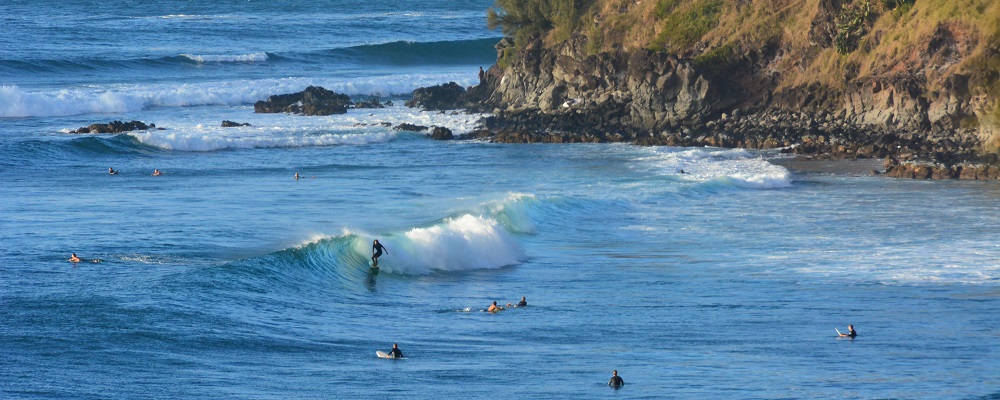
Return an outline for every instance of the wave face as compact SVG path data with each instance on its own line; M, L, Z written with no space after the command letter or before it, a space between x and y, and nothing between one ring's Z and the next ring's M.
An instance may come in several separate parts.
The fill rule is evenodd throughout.
M518 264L527 258L518 236L523 232L532 230L533 222L520 218L511 218L511 209L538 208L541 202L529 195L515 194L502 201L482 206L482 210L494 210L493 214L462 213L427 225L382 234L360 233L345 229L343 234L312 239L305 244L236 263L257 265L269 270L273 280L293 282L320 279L332 277L340 279L356 280L368 273L373 240L377 239L388 249L379 260L380 271L399 275L416 276L442 272L466 271L501 268Z

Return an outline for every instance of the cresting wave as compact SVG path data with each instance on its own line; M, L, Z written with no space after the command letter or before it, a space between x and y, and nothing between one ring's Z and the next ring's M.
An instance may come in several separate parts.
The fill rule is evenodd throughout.
M427 275L435 272L495 269L518 264L526 258L525 252L517 237L518 233L533 229L530 222L507 214L512 209L538 206L538 201L532 195L512 194L505 200L483 207L497 212L491 215L478 215L466 213L444 219L430 225L377 235L368 233L356 233L346 229L341 235L314 239L306 244L263 256L264 262L253 262L260 265L279 264L272 269L282 271L306 269L315 273L349 277L368 272L373 240L377 239L389 250L380 259L379 266L382 272L404 275Z
M255 53L235 55L203 55L181 54L180 56L200 63L223 62L241 62L245 63L264 62L268 60L269 56L266 52L256 52Z
M275 94L298 92L311 85L320 86L341 93L364 96L407 96L416 88L454 81L466 86L474 84L475 75L471 72L444 74L407 74L344 79L298 78L252 80L241 80L187 84L165 84L133 85L118 87L79 88L41 91L27 91L15 86L8 85L0 86L0 118L67 116L98 113L121 113L137 111L152 107L180 107L213 105L234 106L251 104Z

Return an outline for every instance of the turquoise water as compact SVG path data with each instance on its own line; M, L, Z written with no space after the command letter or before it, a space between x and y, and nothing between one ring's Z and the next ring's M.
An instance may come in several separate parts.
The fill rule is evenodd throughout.
M457 7L448 3L282 3L272 8L253 2L166 6L155 3L68 3L59 8L14 2L1 12L8 51L0 59L0 316L0 398L639 398L996 398L1000 325L1000 249L996 243L998 185L979 182L924 182L789 171L768 155L741 150L595 145L501 145L477 142L440 142L376 125L383 122L446 126L460 133L474 128L475 115L419 112L398 105L412 87L453 80L472 85L479 65L495 55L481 17L489 2ZM397 106L327 117L252 114L252 101L314 83L357 95L393 99ZM152 121L166 130L114 135L71 135L69 129L115 119ZM378 238L388 249L376 276L367 265L371 240ZM515 302L523 295L530 305L493 314L484 311L492 301ZM278 27L324 33L306 41L299 35L260 37ZM85 41L74 40L96 21L119 21ZM377 359L396 342L407 357L401 360ZM614 369L627 381L621 390L604 386ZM861 336L852 341L835 337L853 323ZM223 118L253 124L243 128L218 128ZM246 29L218 25L240 17ZM75 265L65 261L72 252L86 260ZM339 26L330 20L368 22ZM61 40L53 31L77 32Z

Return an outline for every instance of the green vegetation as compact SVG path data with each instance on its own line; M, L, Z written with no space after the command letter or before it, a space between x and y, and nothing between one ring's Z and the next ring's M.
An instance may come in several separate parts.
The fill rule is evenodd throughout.
M579 9L583 0L496 0L493 6L487 10L487 25L490 30L500 28L505 35L515 38L515 47L521 48L530 40L547 35L553 35L553 41L562 41L567 39L578 29L579 15Z
M871 6L869 0L864 0L858 5L844 4L842 10L837 19L837 35L835 39L835 45L839 53L844 54L850 53L856 49L859 41L867 34L871 15Z
M650 48L657 50L671 50L675 51L691 47L700 41L703 36L718 25L723 6L722 0L700 0L680 5L678 0L662 0L655 6L655 15L662 20L662 29L651 44Z

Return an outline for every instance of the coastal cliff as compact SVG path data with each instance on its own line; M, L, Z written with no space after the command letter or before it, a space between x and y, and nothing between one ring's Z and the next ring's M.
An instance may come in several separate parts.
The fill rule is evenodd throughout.
M672 0L590 2L547 0L536 10L514 10L502 0L490 12L491 22L511 37L497 44L498 62L488 70L480 83L460 96L454 106L494 113L484 120L485 136L500 142L581 142L622 141L650 145L712 146L775 149L810 157L835 158L883 158L890 176L921 178L996 179L998 168L998 71L1000 59L1000 3L983 0L955 4L941 0L800 0L755 2L700 0L684 3Z

